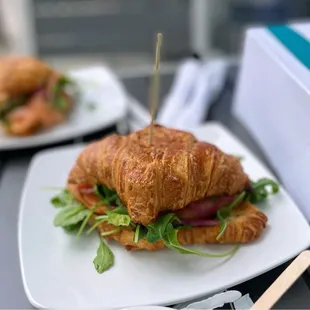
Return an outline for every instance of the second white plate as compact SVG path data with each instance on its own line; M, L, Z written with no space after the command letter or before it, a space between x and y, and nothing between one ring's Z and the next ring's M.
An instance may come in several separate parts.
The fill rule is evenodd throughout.
M107 67L101 67L87 68L74 71L67 73L80 85L81 94L81 98L75 105L69 119L65 122L50 129L28 137L17 137L6 135L0 128L0 150L8 150L26 148L54 143L65 140L71 139L103 129L116 123L125 117L126 113L127 100L125 91L120 83L113 73Z

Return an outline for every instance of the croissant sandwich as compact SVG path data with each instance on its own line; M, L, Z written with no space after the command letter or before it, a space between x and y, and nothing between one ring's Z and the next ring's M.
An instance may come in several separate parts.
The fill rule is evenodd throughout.
M8 134L24 136L33 134L39 130L51 127L65 120L68 112L72 106L72 97L64 90L71 82L65 76L58 73L39 60L28 57L10 57L0 59L0 121L3 128Z
M185 245L204 244L236 244L252 242L261 236L267 222L267 217L252 204L265 199L271 191L266 190L271 186L274 193L278 191L278 185L271 180L263 179L255 183L250 181L248 176L244 172L238 158L224 153L214 145L197 140L191 133L170 129L155 124L153 131L152 145L149 145L149 127L125 136L114 134L87 146L78 157L69 175L66 190L52 200L53 205L65 207L55 218L54 224L69 229L78 229L79 235L89 223L89 233L97 228L103 238L116 240L128 250L146 250L155 251L166 247L184 254L195 254L205 256L223 256L223 254L209 254L184 247ZM103 271L98 256L106 246L101 240L101 249L94 261L97 271ZM70 211L76 214L83 214L73 221ZM68 210L68 200L71 204Z

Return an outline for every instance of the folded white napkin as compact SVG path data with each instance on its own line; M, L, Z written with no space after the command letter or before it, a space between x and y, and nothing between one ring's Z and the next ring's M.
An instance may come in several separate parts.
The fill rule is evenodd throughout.
M226 60L220 60L205 62L204 63L194 59L190 59L183 62L178 69L171 89L168 95L165 97L163 105L159 112L156 120L159 124L184 130L195 127L204 121L212 101L222 88L224 83L228 64Z
M193 88L192 94L184 108L181 112L175 123L175 127L179 129L184 129L184 130L195 127L204 122L204 121L211 106L211 104L215 96L219 93L223 86L227 67L227 63L223 60L216 60L218 61L207 62L203 64L197 77L196 82Z
M162 107L158 112L158 115L156 121L160 124L172 127L174 127L175 121L179 118L188 100L190 99L191 93L196 82L197 76L199 73L201 68L201 64L199 60L195 59L187 59L181 63L175 75L170 92L165 98Z

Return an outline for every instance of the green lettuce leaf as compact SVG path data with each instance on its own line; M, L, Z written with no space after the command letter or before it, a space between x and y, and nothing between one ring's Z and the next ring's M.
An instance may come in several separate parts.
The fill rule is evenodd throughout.
M161 216L157 219L157 221L148 225L147 228L148 231L146 235L146 240L151 243L154 243L159 240L163 239L164 235L171 229L171 226L173 229L172 223L175 221L179 221L178 217L174 214L173 213L169 213Z
M131 222L130 216L126 214L122 214L110 211L106 211L107 217L107 222L115 226L129 226Z
M262 179L261 179L256 182L251 182L252 187L252 191L251 192L247 194L247 200L254 204L259 203L265 200L269 195L278 193L279 191L279 185L274 181L270 179L264 178ZM271 191L269 190L271 187Z
M109 247L105 244L101 238L100 237L100 242L96 257L94 258L93 263L97 272L101 274L108 269L114 264L114 256L112 252Z
M69 106L69 102L68 102L66 97L63 96L63 92L67 92L68 88L75 89L77 89L77 85L74 81L69 78L65 76L61 76L55 84L50 95L50 101L56 108L57 109L61 111L65 111L68 110ZM74 97L74 93L69 91L70 95Z
M75 224L76 224L82 221L88 216L91 211L91 210L87 209L83 206L82 205L79 205L75 206L70 206L62 209L56 216L54 220L54 226L58 227L62 227L69 226Z
M73 195L66 189L65 188L62 192L52 198L51 201L52 205L56 208L66 207L72 205L72 204L74 201Z
M79 229L82 223L83 222L78 222L78 223L66 226L63 227L63 229L69 233L76 233Z
M178 252L181 254L187 254L196 255L204 257L215 258L219 258L233 255L238 249L240 245L238 245L228 252L223 254L214 254L203 252L197 250L191 249L185 247L180 244L177 237L179 231L178 229L174 229L166 233L166 234L163 239L165 245L170 249Z
M94 187L94 191L99 198L101 199L102 203L106 204L107 205L115 204L118 205L120 204L119 198L116 192L117 191L111 190L106 186L104 185L95 185Z
M135 244L136 243L140 240L146 237L147 231L146 227L145 227L141 225L137 225L135 229L134 240Z
M88 222L93 214L94 214L95 210L95 208L90 209L92 210L88 210L90 211L87 216L86 216L81 224L77 233L77 237L79 237L85 228L88 224Z

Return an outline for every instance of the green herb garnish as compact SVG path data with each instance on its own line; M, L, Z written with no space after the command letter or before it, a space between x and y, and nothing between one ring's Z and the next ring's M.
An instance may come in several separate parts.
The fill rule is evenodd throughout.
M217 211L217 218L220 222L220 231L216 238L216 240L219 240L224 233L227 227L227 218L226 220L227 214L226 216L222 215L223 211L223 209L222 211L221 209Z
M224 233L227 227L227 222L231 212L233 208L240 204L244 199L246 197L246 193L244 192L242 192L228 205L224 207L223 207L217 211L217 219L220 221L221 229L217 237L216 236L216 240L219 240Z
M64 92L68 90L69 88L73 89L77 89L77 85L74 81L63 75L56 82L53 88L49 97L50 97L50 103L54 105L58 110L63 111L67 111L69 108L69 103L64 95ZM71 95L73 96L73 92Z
M81 225L82 221L80 222L78 222L78 223L66 226L63 227L64 230L70 233L77 232L79 229Z
M93 188L95 192L101 200L99 205L103 203L111 207L105 214L96 216L94 224L88 229L87 234L94 230L101 224L105 222L112 224L116 228L99 234L102 236L108 236L117 233L124 227L131 227L134 231L133 241L136 243L145 238L148 242L153 243L162 240L167 248L181 253L213 258L219 258L232 255L238 250L239 246L234 247L234 249L224 254L215 254L207 253L184 247L179 242L177 237L179 230L188 228L181 223L178 217L173 213L161 215L155 222L145 226L138 224L132 222L127 209L121 202L116 192L103 185L97 185ZM57 208L62 208L54 220L54 225L63 227L66 231L77 231L77 237L81 234L87 225L90 218L95 212L95 205L91 211L76 200L68 190L63 190L61 193L51 199L51 203ZM217 240L221 238L227 228L229 219L231 215L231 211L243 201L248 200L252 203L259 202L265 199L271 194L279 192L279 187L274 181L267 179L262 179L256 182L252 182L252 188L250 192L242 192L229 204L221 208L217 213L217 218L221 224L221 229L219 234ZM114 259L113 254L107 245L100 239L100 244L95 258L93 262L96 269L100 274L113 265Z
M99 221L96 217L95 222L87 231L86 234L88 235L92 232L99 226L103 223L106 222L106 218L100 220Z
M100 242L96 257L94 258L93 263L97 272L101 274L108 269L114 264L114 256L112 252L108 246L103 242L102 238L100 238Z
M103 185L95 185L94 187L94 191L96 195L100 198L102 203L107 205L109 206L112 204L121 205L121 203L117 194L116 191L112 190L110 190L107 186Z
M9 113L16 108L23 105L28 101L29 97L29 95L21 95L10 98L3 103L1 104L0 113L0 121L2 121L7 122L7 118L6 118Z
M221 226L221 229L216 239L219 240L224 233L227 227L228 218L230 217L230 212L233 208L237 206L243 201L247 200L254 204L258 203L266 199L270 194L276 194L279 190L279 185L271 179L264 178L256 182L251 182L252 188L251 192L248 193L244 192L240 193L228 206L223 207L217 211L217 218L220 222ZM269 187L271 187L271 191L267 191Z
M130 217L126 208L122 206L120 206L110 211L106 211L106 215L101 215L97 216L96 215L95 222L87 232L87 234L89 234L93 231L100 225L105 222L107 222L113 225L118 227L121 226L128 226L132 223Z
M67 206L72 204L74 200L73 196L72 195L67 189L64 189L61 193L53 197L51 200L52 205L56 208L66 207Z
M264 178L262 179L261 179L256 182L251 182L252 188L251 192L247 194L247 200L254 204L257 203L264 201L270 194L274 194L278 193L279 189L279 185L274 181L270 179ZM267 189L271 188L271 191Z
M123 214L110 211L106 211L107 217L107 221L111 224L115 226L129 226L131 221L130 216L126 214Z
M214 254L203 252L197 250L191 249L185 247L180 244L177 237L179 230L177 229L173 229L166 234L163 239L165 245L170 249L178 252L182 254L188 254L195 255L212 258L218 258L230 256L234 254L238 249L239 245L235 246L232 250L226 253L222 254Z
M95 210L95 208L91 209L93 210L88 210L90 211L89 213L84 219L77 233L77 237L79 237L85 228L88 223L88 222L93 214L94 214Z
M82 221L88 216L91 211L83 206L81 205L77 205L75 206L71 206L63 208L56 216L54 220L54 226L58 227L62 227L69 226L75 224L76 224Z
M148 225L147 228L146 240L151 243L155 243L157 241L164 238L162 237L172 228L173 229L172 223L179 220L177 216L172 213L168 213L170 214L163 215L158 218L157 221Z
M144 226L140 225L138 225L135 227L134 242L137 243L142 239L146 237L147 231L147 230Z
M114 234L122 230L120 228L116 228L116 229L109 231L100 233L101 236L106 236Z

